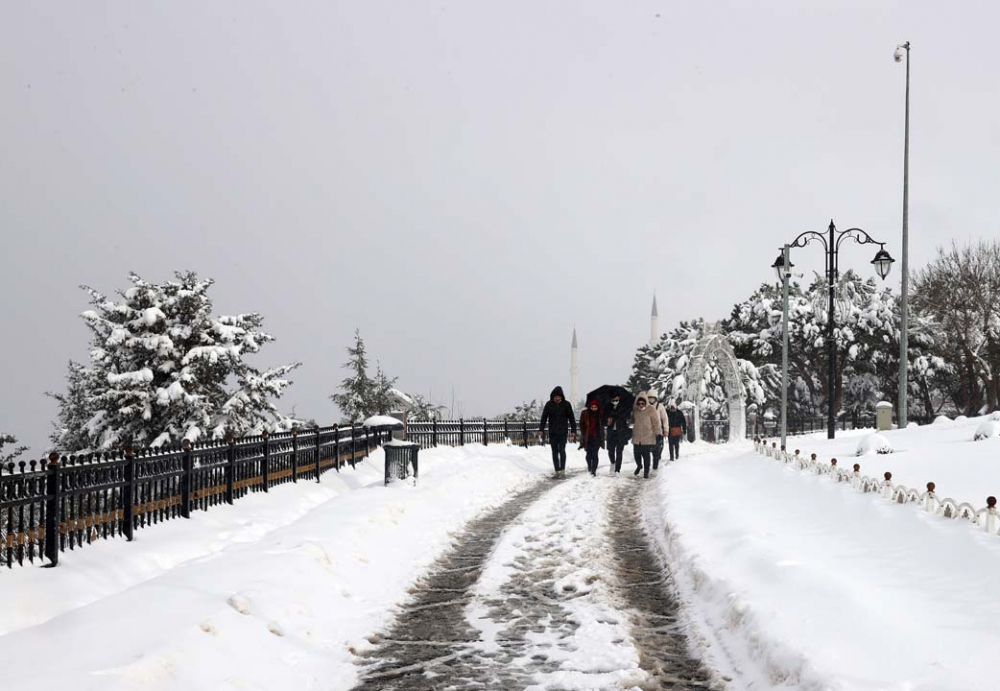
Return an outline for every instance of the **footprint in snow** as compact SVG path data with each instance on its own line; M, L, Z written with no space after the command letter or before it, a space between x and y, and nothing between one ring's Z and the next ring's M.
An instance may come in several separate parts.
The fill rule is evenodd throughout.
M241 614L245 615L249 615L251 611L250 607L251 603L250 599L237 593L232 595L228 598L227 603L234 609Z

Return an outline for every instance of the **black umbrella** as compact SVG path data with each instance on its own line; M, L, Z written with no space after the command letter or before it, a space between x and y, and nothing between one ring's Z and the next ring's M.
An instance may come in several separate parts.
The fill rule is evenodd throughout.
M589 404L590 400L597 399L603 413L607 411L611 408L611 400L617 395L620 399L619 405L630 411L633 407L634 397L628 390L623 387L615 385L604 385L587 394L585 405Z

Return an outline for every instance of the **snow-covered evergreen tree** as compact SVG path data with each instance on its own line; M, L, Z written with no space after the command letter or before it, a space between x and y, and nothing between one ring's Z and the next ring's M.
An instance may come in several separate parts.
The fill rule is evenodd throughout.
M410 396L411 402L408 412L408 419L417 422L425 422L435 420L440 420L442 417L443 406L436 405L422 395L418 394L414 394Z
M22 454L27 450L27 446L16 446L18 442L17 438L10 434L4 432L0 432L0 465L6 470L7 465L14 462ZM8 445L16 445L12 448L5 449L3 448Z
M366 416L375 415L387 415L393 411L396 399L393 394L395 382L398 378L389 378L381 367L381 363L377 361L376 374L373 380L371 403L370 409L366 412Z
M342 366L350 371L350 375L342 380L340 387L340 393L333 394L330 398L338 407L347 420L354 422L362 420L369 416L374 404L375 381L367 374L368 364L366 347L360 334L360 330L355 330L355 346L346 348L350 359Z
M82 315L92 334L90 367L70 365L67 394L55 396L61 405L55 441L67 451L116 448L126 444L141 447L180 443L183 439L222 438L230 433L237 436L275 428L282 418L273 402L290 383L283 377L298 364L260 371L245 360L274 338L261 330L262 317L256 313L214 317L208 292L214 281L200 278L193 272L175 273L175 280L157 285L131 273L131 287L118 293L117 301L85 285L93 307Z
M874 373L881 362L891 358L891 343L896 339L898 318L896 300L888 289L880 289L873 279L863 280L849 270L841 277L837 289L834 337L837 359L834 383L835 389L834 410L842 409L845 377ZM798 413L817 414L826 406L827 390L826 324L829 317L828 291L825 278L819 276L805 289L795 280L790 283L789 312L789 362L792 398L802 404ZM749 299L737 305L726 325L731 343L738 354L756 361L759 365L780 363L782 332L782 302L780 292L776 287L765 284ZM809 393L803 401L801 394L803 389ZM885 392L879 391L876 400Z
M100 379L94 376L93 370L75 361L69 361L67 371L65 393L46 393L58 402L59 409L57 419L54 423L50 439L56 450L81 450L88 449L91 442L92 434L91 426L98 412L95 407L95 400L100 389L104 388Z
M512 421L524 421L537 423L541 416L543 406L536 398L528 402L523 402L515 407L515 411L506 413L500 416L500 419L504 419Z
M684 402L689 382L688 377L692 351L699 340L709 332L704 319L696 319L689 322L685 321L672 331L664 334L653 347L643 346L638 350L628 386L632 391L651 390L657 392L663 401ZM700 413L704 419L720 419L728 416L728 406L724 386L725 376L715 360L707 362L703 381L699 383L703 394L700 406ZM765 393L758 368L750 361L737 358L737 366L747 392L747 405L765 403Z

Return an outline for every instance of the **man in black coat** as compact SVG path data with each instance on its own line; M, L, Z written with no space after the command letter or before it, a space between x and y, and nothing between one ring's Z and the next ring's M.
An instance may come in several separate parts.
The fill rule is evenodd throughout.
M671 461L676 460L679 456L679 447L682 436L686 435L687 431L687 426L686 417L682 411L678 410L675 404L671 403L667 411L667 415L669 427L668 434L669 456Z
M539 431L540 436L544 432L547 422L549 429L549 441L551 446L554 468L557 475L565 473L566 457L567 432L570 427L575 441L577 429L575 417L571 404L565 400L562 388L557 385L550 394L550 399L543 408Z
M630 408L622 402L619 396L614 396L611 400L609 406L604 412L607 424L606 444L611 465L610 473L620 473L624 447L628 441L630 433L629 422Z

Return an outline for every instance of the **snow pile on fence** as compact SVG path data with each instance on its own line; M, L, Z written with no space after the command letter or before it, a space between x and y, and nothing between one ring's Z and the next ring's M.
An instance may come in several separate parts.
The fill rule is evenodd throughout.
M364 637L378 630L392 615L392 605L405 599L407 588L449 543L452 532L485 507L494 505L552 468L548 448L472 447L425 450L421 457L421 483L383 486L383 451L377 451L355 471L325 474L321 483L282 486L193 517L140 532L132 544L120 540L66 554L57 569L24 568L0 572L0 645L15 664L5 670L3 689L77 689L81 691L150 688L207 691L224 688L287 689L323 688L335 691L351 688L358 680L352 652L368 645Z

